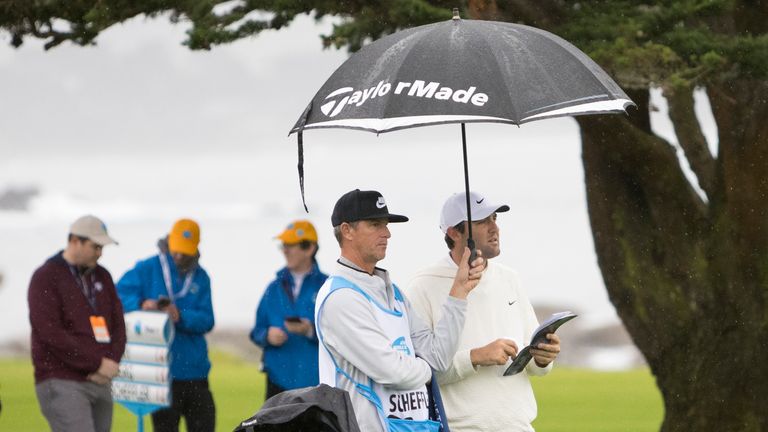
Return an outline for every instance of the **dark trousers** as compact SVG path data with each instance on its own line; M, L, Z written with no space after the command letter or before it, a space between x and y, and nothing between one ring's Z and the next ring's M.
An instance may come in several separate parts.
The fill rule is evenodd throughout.
M273 383L270 379L268 375L267 376L266 396L265 400L271 398L271 397L283 392L285 389Z
M207 380L175 380L171 382L172 396L172 404L170 408L162 409L152 414L152 421L155 432L178 432L180 419L182 415L185 419L188 432L213 432L215 428L215 407L212 395Z

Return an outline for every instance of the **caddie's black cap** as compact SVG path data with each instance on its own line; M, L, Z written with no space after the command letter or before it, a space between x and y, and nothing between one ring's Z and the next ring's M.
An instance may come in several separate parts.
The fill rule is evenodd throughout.
M382 195L376 191L363 191L356 189L342 195L336 203L332 215L331 220L334 227L341 225L341 223L384 218L393 223L409 221L408 217L389 213L386 203Z

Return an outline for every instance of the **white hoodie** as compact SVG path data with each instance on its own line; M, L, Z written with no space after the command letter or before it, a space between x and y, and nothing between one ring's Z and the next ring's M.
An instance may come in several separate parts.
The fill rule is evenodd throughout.
M484 346L500 337L514 340L520 350L529 343L533 332L538 326L538 321L525 291L521 289L516 272L505 266L490 261L479 284L469 295L465 323L457 352L448 370L438 374L438 380L450 427L453 432L474 431L533 431L531 424L538 412L528 375L544 375L551 370L553 364L541 369L532 360L521 374L504 377L503 373L507 366L484 366L472 367L469 350ZM415 312L430 325L439 322L443 313L441 309L450 289L458 267L448 255L436 265L422 270L411 281L405 291Z

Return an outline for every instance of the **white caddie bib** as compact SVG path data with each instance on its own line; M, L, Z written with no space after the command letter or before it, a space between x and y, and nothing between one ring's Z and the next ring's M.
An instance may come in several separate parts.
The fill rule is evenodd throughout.
M396 419L414 420L413 424L420 430L419 426L438 427L438 423L429 420L429 398L426 385L410 390L391 390L376 382L358 383L346 372L342 370L325 345L321 330L318 325L318 336L324 349L320 349L319 362L320 382L334 385L340 380L347 379L357 384L357 391L376 407L386 430L395 430L389 420ZM319 324L325 300L338 289L351 289L364 296L372 305L376 320L382 331L388 338L391 347L410 357L415 357L415 351L410 335L410 329L404 301L396 287L395 290L395 309L390 309L380 304L357 286L349 281L337 276L332 276L326 283L329 289L325 285L318 295L317 302L320 306L317 313L316 322ZM431 423L434 425L426 425L421 423Z

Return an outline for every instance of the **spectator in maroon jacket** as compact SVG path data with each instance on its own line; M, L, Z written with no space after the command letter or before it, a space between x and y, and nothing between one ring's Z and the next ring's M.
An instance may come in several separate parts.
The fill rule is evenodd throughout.
M124 352L126 338L122 307L109 272L96 263L101 255L103 246L116 243L107 233L105 223L93 216L83 216L72 224L66 248L47 260L33 275L29 286L28 299L32 332L31 343L37 397L41 410L53 432L95 432L110 431L113 406L109 382L118 374L118 364Z

